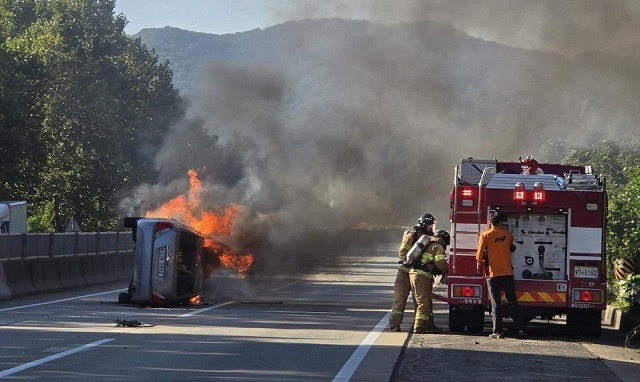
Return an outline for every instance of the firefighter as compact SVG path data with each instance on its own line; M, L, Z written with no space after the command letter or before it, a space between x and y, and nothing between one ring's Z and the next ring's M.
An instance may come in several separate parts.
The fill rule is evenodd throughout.
M432 295L432 291L435 275L442 275L442 280L446 279L448 268L445 252L446 247L450 244L450 236L448 232L443 230L438 230L430 239L429 243L417 262L413 264L409 273L411 287L416 305L416 313L414 323L414 333L418 334L433 333L440 333L441 329L435 325L433 312Z
M399 260L397 273L394 285L394 299L392 308L390 313L389 324L390 330L398 332L401 331L400 325L401 325L408 297L411 292L411 286L409 276L409 268L403 266L402 264L407 261L407 254L415 242L423 235L432 235L436 225L436 220L433 215L429 213L424 213L418 220L418 224L404 232L398 252Z
M507 230L502 227L502 223L508 219L505 213L495 212L491 216L491 228L481 233L475 257L478 262L483 262L488 268L488 276L487 280L489 292L491 297L492 329L491 338L503 338L501 291L503 291L510 309L510 314L513 319L515 329L519 338L527 338L516 295L511 254L515 249L513 242L513 235Z

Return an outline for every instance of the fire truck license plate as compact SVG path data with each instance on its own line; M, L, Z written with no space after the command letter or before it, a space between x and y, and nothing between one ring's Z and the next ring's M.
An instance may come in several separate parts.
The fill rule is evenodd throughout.
M598 276L598 271L597 267L578 266L574 266L574 277L587 278L597 278Z

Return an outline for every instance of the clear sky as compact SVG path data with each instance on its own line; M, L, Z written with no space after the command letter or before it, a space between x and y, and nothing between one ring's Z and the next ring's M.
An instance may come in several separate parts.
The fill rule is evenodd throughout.
M287 0L128 0L116 0L115 14L123 13L127 18L129 23L124 31L128 34L134 34L145 28L154 28L168 26L199 32L220 34L240 32L258 28L263 28L282 23L291 18L287 16L287 9L291 3Z

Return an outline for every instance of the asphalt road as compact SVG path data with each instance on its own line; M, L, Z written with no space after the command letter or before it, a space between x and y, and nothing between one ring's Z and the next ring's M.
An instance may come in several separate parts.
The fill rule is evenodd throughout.
M434 309L437 324L445 329L444 333L435 335L410 335L406 348L392 380L397 381L490 381L494 382L509 381L616 381L631 382L640 381L640 362L639 339L632 340L629 347L625 347L626 333L604 323L601 336L596 338L566 331L563 316L550 321L534 320L528 325L529 339L523 340L508 335L505 339L492 339L487 336L491 333L491 315L485 314L484 334L464 333L451 333L447 331L448 306L444 303L435 300ZM436 286L436 290L445 295L444 286ZM512 325L511 319L504 319L507 326Z
M357 254L326 265L310 276L297 279L270 279L244 280L229 276L218 278L207 283L208 294L225 298L204 305L170 308L146 308L116 303L118 293L126 288L127 282L55 294L40 295L0 302L0 376L7 379L61 381L85 380L116 381L183 381L206 380L257 381L341 380L388 381L406 338L385 334L386 316L392 297L393 274L389 267L388 249L380 249L372 258ZM115 320L139 321L147 325L142 327L117 327Z
M355 251L353 256L328 263L308 277L246 280L222 276L208 282L209 303L201 306L156 309L117 304L117 294L126 288L127 282L53 294L40 295L0 302L0 377L10 380L85 381L185 381L208 380L248 381L305 381L518 380L580 380L635 381L640 374L639 364L628 357L640 359L637 350L625 349L619 342L619 333L605 329L601 339L584 339L564 335L558 323L536 323L528 340L488 340L489 317L484 335L446 334L446 305L436 302L437 323L445 329L441 335L415 335L385 331L395 275L393 246ZM141 321L144 327L117 327L115 320Z

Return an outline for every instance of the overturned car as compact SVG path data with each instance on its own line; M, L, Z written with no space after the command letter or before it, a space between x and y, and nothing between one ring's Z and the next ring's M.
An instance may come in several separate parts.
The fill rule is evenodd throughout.
M131 281L127 292L120 293L119 302L148 306L158 307L182 304L196 297L201 293L203 282L202 251L204 239L202 235L193 229L173 219L128 217L124 219L124 227L132 229L134 245L134 267Z

